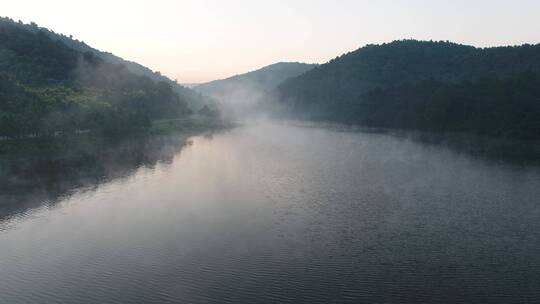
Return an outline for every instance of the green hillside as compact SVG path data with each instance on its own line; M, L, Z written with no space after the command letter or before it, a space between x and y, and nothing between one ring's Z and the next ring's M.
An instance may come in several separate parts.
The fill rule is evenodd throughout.
M380 127L406 128L440 132L463 132L502 137L540 139L540 78L540 45L527 45L512 47L478 48L446 42L403 40L381 45L370 45L337 58L279 86L278 90L281 101L294 116L308 119L323 120Z
M186 100L176 93L170 83L163 81L157 82L146 76L136 75L123 64L107 62L94 52L71 48L60 39L55 39L49 32L38 29L35 25L26 25L4 18L0 22L0 137L45 136L68 132L95 131L107 133L120 133L148 127L151 120L184 116L190 113Z

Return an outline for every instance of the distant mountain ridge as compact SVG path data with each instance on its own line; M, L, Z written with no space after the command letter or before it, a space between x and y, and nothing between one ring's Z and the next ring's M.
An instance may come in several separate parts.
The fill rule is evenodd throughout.
M303 74L317 66L316 64L310 64L295 62L282 62L270 65L257 70L242 74L237 75L221 80L217 80L195 86L194 90L222 101L224 103L239 103L243 100L253 101L259 98L264 94L272 91L280 84L286 80Z
M289 78L298 76L318 66L317 64L311 64L296 62L279 62L259 69L220 80L215 80L210 82L197 85L198 90L205 91L213 90L217 87L226 83L243 82L248 82L255 83L265 88L272 89Z
M472 132L484 135L527 138L540 138L540 80L540 44L509 47L479 48L447 42L402 40L380 45L369 45L336 58L298 77L290 79L281 84L276 91L282 104L294 115L301 118L359 124L379 127L408 128L442 132Z

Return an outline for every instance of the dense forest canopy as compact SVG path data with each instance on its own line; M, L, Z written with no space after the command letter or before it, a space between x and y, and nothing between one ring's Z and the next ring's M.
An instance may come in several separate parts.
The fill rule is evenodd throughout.
M292 113L299 117L381 127L408 128L442 132L465 132L512 138L540 139L540 45L527 45L511 47L479 48L446 42L403 40L381 45L370 45L337 58L279 86L278 91L281 100Z
M4 18L0 20L0 137L41 136L53 135L62 132L77 132L87 130L93 130L108 133L119 133L147 127L152 119L179 117L190 113L186 100L178 96L169 82L163 81L154 81L151 77L135 75L125 65L106 61L91 51L82 51L68 47L64 42L51 36L49 32L42 31L33 24L27 25Z
M88 52L92 53L106 62L110 63L123 65L132 73L139 76L144 76L148 77L156 82L160 82L162 81L170 84L172 88L181 98L187 102L191 109L195 111L207 105L215 106L215 101L177 83L177 80L172 80L157 71L154 71L138 63L126 60L111 53L98 50L71 36L67 36L39 26L34 23L26 24L19 22L17 24L19 27L31 32L41 32L48 36L54 41L60 41L70 48L79 52L84 53ZM14 22L7 18L4 18L3 21Z

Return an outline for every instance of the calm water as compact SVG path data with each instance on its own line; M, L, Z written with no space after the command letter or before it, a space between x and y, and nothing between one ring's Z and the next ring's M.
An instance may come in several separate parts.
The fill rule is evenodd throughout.
M540 170L536 167L474 158L440 146L423 144L385 134L373 134L311 127L264 123L238 128L210 136L158 138L98 145L98 155L79 147L77 161L67 162L53 156L24 164L3 163L0 194L0 303L443 303L540 303Z

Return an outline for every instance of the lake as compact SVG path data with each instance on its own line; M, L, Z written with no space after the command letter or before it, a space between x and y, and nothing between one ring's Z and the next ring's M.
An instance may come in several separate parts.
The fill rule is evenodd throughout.
M36 156L31 160L4 161L1 166L0 211L0 303L420 303L540 303L540 167L533 165L478 157L444 146L417 142L403 136L305 124L259 122L224 131L195 136L179 135L71 145L62 157L54 155Z

